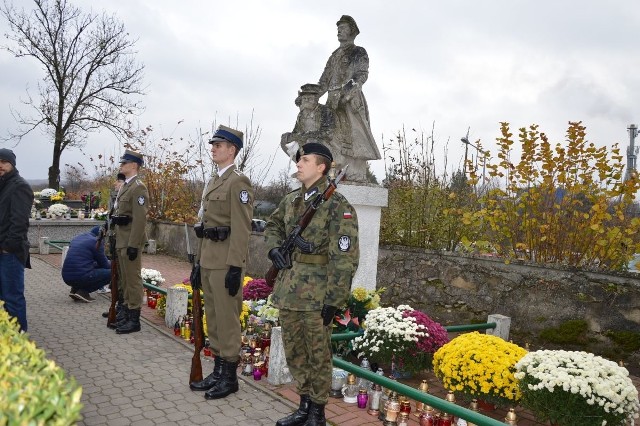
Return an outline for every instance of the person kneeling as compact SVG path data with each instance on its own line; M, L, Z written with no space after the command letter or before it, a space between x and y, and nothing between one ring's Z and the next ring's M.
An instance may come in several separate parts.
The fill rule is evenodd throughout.
M78 235L71 240L68 252L64 261L62 268L62 277L65 283L71 287L69 296L76 301L91 302L96 300L89 294L110 283L111 279L111 268L110 263L105 254L103 245L97 243L100 230L100 226L95 226L91 231Z

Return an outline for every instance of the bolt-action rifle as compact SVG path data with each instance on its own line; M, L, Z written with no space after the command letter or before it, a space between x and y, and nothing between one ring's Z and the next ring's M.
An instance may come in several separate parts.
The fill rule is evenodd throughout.
M113 207L111 207L107 220L106 226L101 229L100 237L97 244L101 244L105 231L108 238L109 250L111 258L110 260L111 270L111 300L107 318L107 326L115 327L116 319L116 306L119 296L119 287L118 283L119 279L115 231L111 222L111 216L113 212Z
M283 256L289 263L287 268L292 268L291 255L296 245L296 240L306 228L312 219L320 205L326 201L332 196L338 185L345 175L348 165L343 168L335 179L330 179L327 187L322 193L317 195L299 218L295 227L289 234L282 245L278 249ZM279 271L273 264L265 275L266 284L273 288Z
M192 308L194 327L194 353L191 362L191 368L189 380L190 383L203 380L201 359L200 355L204 345L203 315L200 294L201 284L200 265L194 263L195 259L195 255L191 252L191 248L187 224L184 223L187 252L189 261L192 265L191 281L192 291Z

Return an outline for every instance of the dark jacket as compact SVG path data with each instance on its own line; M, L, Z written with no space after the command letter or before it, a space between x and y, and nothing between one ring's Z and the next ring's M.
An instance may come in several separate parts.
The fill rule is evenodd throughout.
M28 183L19 174L18 170L14 168L12 171L0 177L0 249L4 251L12 253L16 255L23 265L30 267L29 258L29 245L28 236L29 220L34 197L33 191Z
M71 241L62 269L62 276L64 281L67 282L82 280L95 269L110 269L110 263L104 252L104 247L101 243L98 249L96 249L96 243L97 239L96 235L91 232L87 232L74 237Z

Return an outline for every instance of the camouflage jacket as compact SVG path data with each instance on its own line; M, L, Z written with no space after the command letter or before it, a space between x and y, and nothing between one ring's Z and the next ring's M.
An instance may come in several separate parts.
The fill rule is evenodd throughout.
M358 230L358 222L356 212L342 194L335 192L329 200L321 204L310 223L301 236L315 245L314 250L308 254L303 253L296 247L292 255L293 267L279 272L271 299L276 307L299 311L321 310L323 304L340 307L345 304L349 296L353 276L357 268L359 259ZM303 187L288 194L269 218L265 230L265 238L269 249L280 246L286 237L296 225L297 221L307 207L317 195L322 193L328 184L327 177L323 177L308 188Z

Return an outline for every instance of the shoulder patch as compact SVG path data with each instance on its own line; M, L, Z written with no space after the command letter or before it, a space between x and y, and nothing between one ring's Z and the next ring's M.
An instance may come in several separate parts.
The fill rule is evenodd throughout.
M341 235L338 241L339 250L343 252L348 252L351 246L351 242L350 237L346 235Z
M144 206L145 202L146 202L145 197L146 196L139 196L137 199L137 201L138 205L143 206Z
M249 192L246 190L241 190L239 194L239 199L242 204L247 204L249 201Z

